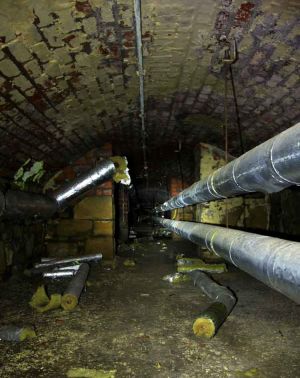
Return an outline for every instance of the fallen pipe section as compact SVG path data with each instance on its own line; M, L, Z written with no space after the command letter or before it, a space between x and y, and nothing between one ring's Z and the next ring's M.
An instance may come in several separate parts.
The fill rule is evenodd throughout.
M214 200L218 200L237 195L240 195L252 192L258 192L269 193L278 192L292 185L300 185L300 122L294 126L281 133L269 140L251 150L224 166L220 168L204 179L197 182L163 204L155 208L155 212L162 212L195 204Z
M195 335L210 338L214 336L219 328L224 322L232 310L236 303L236 299L233 293L227 288L216 283L208 276L204 273L198 270L189 273L194 283L194 285L201 289L213 302L207 309L203 311L193 324L193 330Z
M100 185L108 180L113 179L117 182L125 183L126 184L130 183L130 178L128 172L126 157L113 157L110 159L101 161L90 171L80 176L73 181L67 184L55 192L50 196L44 194L25 192L17 190L8 190L5 194L0 191L0 218L9 219L21 219L28 218L47 219L54 215L59 210L67 206L71 200L76 198L93 187Z
M221 227L198 223L171 220L158 217L154 217L154 221L170 230L187 239L206 248L267 285L285 295L300 305L300 243L280 239Z

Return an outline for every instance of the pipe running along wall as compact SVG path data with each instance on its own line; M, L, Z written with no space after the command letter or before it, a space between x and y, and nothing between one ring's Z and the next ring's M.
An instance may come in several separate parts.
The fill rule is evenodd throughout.
M154 221L183 237L213 252L272 288L280 292L296 302L300 305L300 243L280 239L221 227L198 223L179 221L174 221L158 217L154 217Z
M300 122L294 126L281 133L269 140L251 150L224 166L220 168L204 179L197 182L163 204L155 208L155 212L162 212L191 205L248 193L255 192L271 193L280 191L292 185L300 185Z
M127 162L126 158L118 157L112 157L111 159L101 161L93 169L77 178L56 191L50 196L43 194L33 193L16 190L9 190L5 193L0 192L0 218L11 219L37 218L47 219L51 217L54 213L68 205L70 201L95 186L99 185L113 178L117 182L121 182L127 184L130 180L127 167Z

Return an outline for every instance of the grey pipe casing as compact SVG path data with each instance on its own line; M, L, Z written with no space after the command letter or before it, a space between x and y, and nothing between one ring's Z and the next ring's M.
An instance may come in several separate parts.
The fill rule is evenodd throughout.
M65 292L64 291L64 295L69 294L73 295L79 298L82 291L84 287L89 271L89 265L86 263L82 263L75 275L70 282Z
M196 270L188 273L191 277L193 281L195 286L199 287L204 293L206 295L214 302L218 302L224 304L226 308L228 313L230 313L236 302L236 299L234 295L230 290L223 286L219 285L215 282L207 275L199 270Z
M281 133L269 140L251 150L217 170L206 178L195 183L180 193L163 204L155 208L155 212L162 212L191 205L248 193L255 192L271 193L280 191L292 185L300 185L300 122L294 126Z
M114 163L110 160L105 160L98 163L96 167L67 184L53 193L53 197L56 201L60 208L66 206L67 202L78 196L82 193L111 179L116 172L116 168Z
M43 194L26 192L14 190L8 190L5 194L0 195L0 216L2 216L6 219L11 219L38 218L49 219L58 209L57 202L53 199ZM1 212L1 206L2 208L2 215Z
M285 240L221 227L198 223L179 221L174 221L158 217L154 217L154 221L183 237L210 250L242 270L293 300L300 305L300 243Z
M94 186L101 184L112 178L116 171L115 164L110 160L105 160L98 163L96 167L67 184L53 193L51 197L47 195L43 194L28 192L17 190L8 190L5 194L0 191L0 217L6 219L20 219L29 218L46 219L50 218L60 209L66 206L70 200L74 199Z

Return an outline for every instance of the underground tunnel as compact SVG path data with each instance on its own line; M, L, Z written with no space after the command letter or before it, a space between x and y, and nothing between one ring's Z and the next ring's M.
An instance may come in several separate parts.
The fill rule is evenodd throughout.
M295 378L300 376L300 82L299 78L300 2L295 0L165 0L13 0L1 2L0 27L0 378L114 377L223 378L230 377Z

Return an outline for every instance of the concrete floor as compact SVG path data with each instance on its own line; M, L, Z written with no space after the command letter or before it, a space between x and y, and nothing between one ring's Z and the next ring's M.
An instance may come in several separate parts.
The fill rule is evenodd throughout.
M164 252L157 241L142 243L134 252L137 266L129 268L123 266L124 257L118 257L118 267L114 270L106 270L100 266L93 266L89 279L90 284L82 297L79 306L72 312L57 310L43 314L35 314L27 304L38 283L14 278L9 282L1 285L0 324L33 324L39 337L20 343L0 342L0 377L65 377L70 368L82 368L116 370L116 377L277 377L300 377L300 307L291 301L240 271L231 269L229 273L215 276L219 282L229 286L237 295L238 303L213 340L208 341L196 338L191 330L193 322L201 310L205 309L209 303L206 297L190 283L173 285L161 280L164 275L175 271L174 256L191 250L192 246L187 243L164 240L168 247ZM62 291L64 284L49 285L49 291Z

